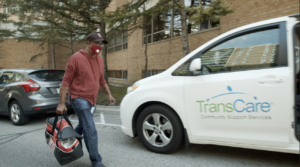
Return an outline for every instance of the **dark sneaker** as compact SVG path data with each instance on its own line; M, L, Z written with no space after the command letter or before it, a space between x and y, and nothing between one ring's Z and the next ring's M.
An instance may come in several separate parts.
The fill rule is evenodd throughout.
M98 164L93 166L94 167L105 167L105 164L104 166L101 162L99 163Z

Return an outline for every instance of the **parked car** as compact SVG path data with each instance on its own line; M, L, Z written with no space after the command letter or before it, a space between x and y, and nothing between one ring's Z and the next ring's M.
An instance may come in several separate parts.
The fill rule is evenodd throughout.
M132 86L128 88L127 94L123 99L120 107L121 127L123 132L130 137L138 136L146 148L152 151L160 153L169 153L177 149L184 139L186 146L190 144L209 144L292 153L299 154L300 126L299 97L296 84L299 79L299 52L300 38L300 14L296 15L277 18L263 21L243 26L224 33L204 44L187 55L164 72L138 81Z
M9 116L13 124L18 125L22 125L28 122L30 116L37 114L51 111L55 111L59 101L60 85L65 72L64 70L37 68L39 69L0 69L0 115L5 115ZM70 107L66 98L66 104L67 108L71 108Z

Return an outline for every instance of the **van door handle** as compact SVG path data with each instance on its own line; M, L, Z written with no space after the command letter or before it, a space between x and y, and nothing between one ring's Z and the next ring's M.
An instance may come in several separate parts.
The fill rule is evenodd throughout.
M261 83L270 82L283 82L284 80L284 78L271 78L267 79L260 79L257 81Z

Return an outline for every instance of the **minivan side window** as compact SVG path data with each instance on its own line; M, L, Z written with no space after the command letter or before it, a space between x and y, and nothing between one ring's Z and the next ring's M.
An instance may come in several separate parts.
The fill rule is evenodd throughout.
M278 66L278 59L279 37L279 28L275 29L272 29L255 32L249 34L245 34L234 38L224 42L216 46L202 54L201 59L201 65L204 65L210 69L210 73L216 73L229 71L248 70L254 69L275 67Z
M263 68L278 67L279 45L280 32L279 28L274 28L270 29L266 29L245 34L239 35L228 40L224 41L210 49L201 54L201 68L200 75L215 73L245 70L258 69ZM189 66L191 62L195 56L186 62L175 71L171 74L177 76L188 75ZM198 54L198 59L200 56L198 52Z

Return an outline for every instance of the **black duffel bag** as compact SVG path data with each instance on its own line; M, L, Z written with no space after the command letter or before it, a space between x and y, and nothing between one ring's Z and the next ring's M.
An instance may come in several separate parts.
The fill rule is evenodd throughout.
M62 116L55 115L57 116L50 118L46 119L47 125L45 132L46 142L54 153L54 155L59 163L61 164L59 165L64 165L69 163L83 156L82 144L81 139L82 141L82 136L80 135L74 130L72 125L65 112L64 112Z

